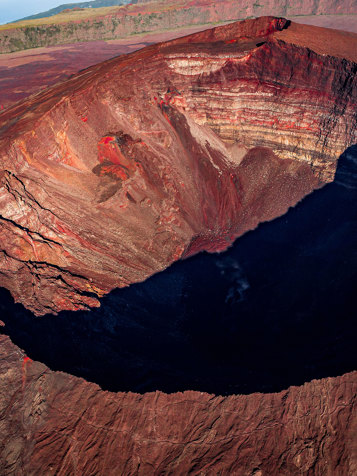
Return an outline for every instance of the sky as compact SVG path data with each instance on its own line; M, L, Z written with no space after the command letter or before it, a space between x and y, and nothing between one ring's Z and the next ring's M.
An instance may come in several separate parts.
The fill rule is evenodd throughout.
M62 4L69 3L77 3L84 0L0 0L0 24L6 23L31 15L56 7Z

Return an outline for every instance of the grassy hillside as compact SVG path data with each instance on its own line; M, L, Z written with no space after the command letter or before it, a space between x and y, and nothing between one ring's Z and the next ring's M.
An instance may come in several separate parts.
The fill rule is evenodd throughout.
M42 18L50 17L58 14L68 9L79 8L98 8L123 5L129 3L136 3L136 0L132 1L128 0L93 0L84 2L63 4L44 12L33 15L17 20L16 23L21 21L28 20L34 20Z
M35 29L37 27L45 25L63 24L67 24L71 22L75 22L93 19L110 14L115 14L119 7L117 6L110 6L96 9L88 8L86 9L66 11L52 16L34 19L24 19L16 22L0 25L0 31L7 30L12 30L14 29L19 30L23 28Z

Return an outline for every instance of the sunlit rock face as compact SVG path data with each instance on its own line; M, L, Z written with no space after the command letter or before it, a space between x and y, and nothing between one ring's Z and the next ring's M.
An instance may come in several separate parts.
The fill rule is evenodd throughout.
M223 250L238 236L262 222L281 215L311 191L332 180L339 154L356 141L356 64L356 44L341 33L286 23L285 19L263 18L212 30L156 46L94 66L66 82L30 98L1 114L0 170L0 285L7 287L15 298L36 314L86 308L98 305L98 298L113 288L140 281L176 261L205 249L212 252ZM299 387L286 387L279 393L221 396L195 391L171 393L114 393L101 390L98 385L64 373L52 371L33 354L42 337L33 331L34 345L24 344L25 354L4 335L0 335L0 465L2 473L23 475L54 474L232 474L242 476L288 474L346 475L356 473L355 443L356 425L356 372L313 381ZM345 264L353 245L354 217L351 212L355 190L355 154L349 153L345 167L340 160L336 182L311 195L308 218L296 208L300 233L316 217L316 222L299 247L292 246L287 273L280 274L280 296L289 295L295 313L290 330L303 349L316 338L327 339L325 346L313 347L312 360L304 359L306 381L312 379L314 361L328 365L346 333L344 326L353 321L347 308L353 294L354 270ZM333 273L327 299L340 322L336 329L326 315L314 316L319 308L313 288L327 281L316 280L307 294L294 275L305 255L313 256L310 264L324 274ZM0 334L8 333L12 339L21 339L21 320L12 319L13 305L1 300ZM301 300L306 302L316 327L306 337L298 324ZM272 246L281 261L280 239L293 244L302 237L290 225ZM275 306L270 306L256 334L277 325ZM97 366L107 373L106 360L114 358L104 345L100 354L88 351L87 361L104 354ZM255 301L285 303L268 288ZM236 340L233 327L231 343L254 349L258 341L244 342L248 333ZM253 253L261 244L258 239L251 244L251 259L264 264L264 253ZM169 365L164 349L173 341L163 339L163 344L153 350ZM132 360L133 369L144 364L138 356L129 351L125 357ZM61 358L71 360L64 332ZM32 322L41 321L16 305L16 309ZM314 259L332 251L335 261ZM236 291L238 301L248 285L244 281ZM176 322L170 322L164 329L173 334ZM280 360L282 370L292 373L285 360ZM136 349L140 344L140 332L134 331ZM207 374L212 378L212 360L207 362ZM153 364L146 360L147 374L153 373ZM208 325L203 315L198 334ZM47 349L55 333L45 335ZM331 207L331 215L325 220L324 207ZM102 316L108 329L114 322L109 318ZM352 353L350 340L345 343L348 356ZM356 367L348 360L344 373ZM289 340L281 339L283 349L289 348ZM325 254L315 254L318 247L326 248ZM290 306L283 309L289 323ZM326 233L326 243L315 238ZM238 268L232 282L242 277ZM333 340L325 328L334 329ZM151 343L141 327L141 336ZM316 274L310 273L307 287ZM208 341L205 335L194 342ZM267 367L257 365L260 374ZM91 326L94 334L102 328ZM246 330L255 326L249 321Z
M356 0L296 0L292 1L262 0L255 2L248 0L220 0L216 2L209 0L152 0L134 1L128 5L103 9L94 8L79 12L71 10L58 16L10 24L0 29L0 53L13 52L25 49L72 43L134 37L138 34L153 32L177 31L181 27L188 26L201 29L202 25L212 25L223 22L268 15L281 16L288 18L296 18L300 22L323 26L356 32L355 20L352 16L357 14Z
M296 26L283 19L264 17L210 30L181 39L148 47L138 52L101 63L80 73L69 80L15 105L0 115L1 206L0 235L1 264L0 284L10 290L15 299L37 314L99 306L98 298L113 289L143 280L179 259L203 250L218 251L226 249L234 239L261 222L279 216L313 190L332 180L339 155L356 140L355 105L357 101L355 51L341 33L310 27Z

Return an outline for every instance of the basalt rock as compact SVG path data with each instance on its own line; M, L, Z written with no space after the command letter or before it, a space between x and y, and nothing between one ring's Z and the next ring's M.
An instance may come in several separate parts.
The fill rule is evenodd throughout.
M181 39L148 47L135 53L110 60L81 72L69 80L23 101L3 112L0 117L0 210L0 284L10 290L15 299L37 314L99 306L98 298L112 289L140 281L170 265L174 261L202 250L219 251L226 249L233 240L262 222L280 215L314 189L333 179L338 157L356 138L357 66L352 60L356 51L342 34L318 28L292 25L285 19L265 17L209 30ZM331 48L335 56L330 56L326 37L335 40ZM309 34L315 51L308 48ZM349 60L343 58L345 50Z

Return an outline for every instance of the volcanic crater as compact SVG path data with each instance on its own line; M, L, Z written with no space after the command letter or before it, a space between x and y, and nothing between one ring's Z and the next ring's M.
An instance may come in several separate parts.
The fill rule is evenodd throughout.
M157 45L92 66L69 79L17 103L0 114L0 284L9 291L1 290L2 333L12 338L0 337L6 352L1 368L15 396L10 401L4 393L4 414L11 415L5 433L16 427L24 460L2 456L6 468L48 468L49 474L66 474L79 468L87 474L140 474L174 472L189 443L192 453L185 457L185 472L219 470L232 474L258 474L262 467L269 471L275 449L264 457L264 438L251 445L259 460L251 459L229 460L245 437L241 430L225 443L212 437L211 430L224 437L236 428L225 415L225 406L248 417L259 398L271 401L272 419L281 426L285 408L290 422L303 421L296 452L280 458L281 469L289 474L310 474L316 468L352 468L348 437L336 446L337 430L324 435L321 429L342 427L351 432L355 373L338 376L357 367L352 335L356 325L351 311L356 281L356 122L357 86L356 43L338 32L295 24L282 18L264 17L215 28ZM113 445L124 437L116 431L117 418L136 422L135 411L151 421L151 414L189 401L185 415L202 402L203 415L212 404L223 414L190 430L203 431L196 446L194 435L183 432L175 411L169 436L161 419L150 438L134 432L127 436L127 454L98 457L104 446L90 428L115 434ZM225 395L256 392L276 392L312 379L331 376L337 378L307 385L301 395L302 406L311 404L313 425L308 424L291 403L293 389L277 396L215 397L196 392L169 395L144 393L150 391L176 392L190 389ZM63 395L73 404L61 431L55 396L68 407ZM20 424L16 402L26 394L33 404ZM327 464L311 441L335 448ZM94 401L78 418L77 392ZM57 370L65 371L99 384L104 390L140 392L111 394ZM66 458L76 433L79 459ZM259 410L257 421L265 421L265 411ZM155 454L148 450L152 440L158 449ZM128 401L119 411L116 406L122 398ZM33 444L21 434L34 434ZM95 447L92 456L84 449ZM52 437L55 427L60 437Z
M2 208L0 237L2 284L9 289L14 298L38 315L65 310L77 310L100 305L97 299L115 288L142 281L181 258L202 251L222 251L239 236L259 224L283 214L307 194L333 179L338 157L356 140L356 64L338 56L351 50L342 36L334 47L335 57L328 56L328 45L318 45L316 53L302 45L311 36L320 33L325 41L325 30L314 27L301 28L283 19L264 17L228 25L157 45L110 60L79 73L71 79L30 97L3 112L0 117L1 182L0 199Z

